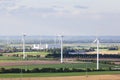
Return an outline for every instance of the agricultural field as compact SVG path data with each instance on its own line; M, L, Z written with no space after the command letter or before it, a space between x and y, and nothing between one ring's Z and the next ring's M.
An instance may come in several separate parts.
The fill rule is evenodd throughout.
M33 51L31 52L25 52L26 55L30 55L33 57L29 57L25 59L22 58L22 56L16 57L17 54L18 55L23 55L23 53L21 52L5 53L3 53L3 56L0 56L0 68L10 69L12 68L16 68L28 70L32 70L36 68L40 69L45 68L66 68L73 69L71 68L87 70L88 68L91 69L96 69L96 62L90 62L89 58L83 58L80 60L84 59L88 60L88 62L76 60L78 59L76 57L75 61L66 61L65 59L65 62L61 64L60 62L60 58L45 58L46 55L50 54L49 52L45 51ZM93 78L93 75L104 75L102 74L109 75L120 75L120 71L107 71L93 72L89 72L85 71L87 72L70 72L72 73L67 72L59 73L61 72L52 73L54 72L50 73L19 73L16 74L12 73L0 74L0 80L17 80L21 78L21 80L30 80L31 77L31 80L48 80L53 80L53 77L56 77L56 79L61 80L67 79L72 80L78 80L79 78L83 78L83 80L87 79L86 78L86 73L90 77L87 77L88 80L94 80L95 76ZM109 68L120 68L120 65L118 64L106 64L100 63L100 70L101 68L104 69L109 70ZM108 51L110 50L104 49L100 49L100 53L111 54L118 54L120 51L120 50ZM96 54L96 51L92 52L86 52L89 54ZM80 45L87 48L90 48L85 45ZM102 79L105 80L103 79L111 80L107 78L109 77ZM77 49L78 48L79 50L79 47L73 47ZM38 57L35 56L40 55L40 57ZM119 79L118 76L116 79L120 80ZM96 58L93 59L96 60ZM73 78L71 77L72 75L73 77ZM115 62L118 63L120 62ZM33 78L36 77L38 78ZM15 56L13 56L14 54ZM104 48L104 45L103 46ZM6 76L8 77L5 77ZM66 77L67 76L69 77ZM46 77L48 78L45 78Z
M45 61L34 60L30 61L20 61L12 62L14 61L8 62L0 62L0 66L2 69L2 67L10 69L8 68L18 68L27 69L42 68L79 68L84 69L88 68L95 69L96 67L96 63L91 63L87 62L89 63L81 62L75 62L69 63L67 62L62 64L61 65L59 61L51 61L53 60L49 61ZM114 65L110 64L112 65L108 64L101 64L100 62L100 68L107 69L109 69L109 67L113 67L113 68L117 66L118 67L120 68L120 65Z
M106 72L102 71L104 72L87 72L87 75L86 72L79 72L65 73L37 73L27 74L29 73L21 74L23 73L19 74L1 74L0 76L0 80L81 80L79 79L86 80L119 80L120 79L119 75L120 76L119 72L117 71L111 71L113 72L109 71L104 71Z
M99 46L100 49L99 50L100 54L120 54L120 44L118 43L101 43ZM68 47L66 46L68 46L74 49L84 49L82 48L86 49L89 49L91 47L96 47L96 44L90 43L81 43L79 44L65 44L64 46ZM105 49L103 48L110 47L112 46L118 46L119 49L117 50L111 50ZM96 54L96 51L92 51L94 52L85 52L88 54ZM102 48L102 49L101 50L101 48ZM95 48L95 50L96 50L96 49Z
M103 54L120 54L120 49L118 50L113 50L103 49L99 49L100 52L98 53ZM86 52L89 54L96 54L96 51L92 52Z
M26 55L34 55L32 56L41 55L39 56L44 57L48 54L50 54L50 53L43 51L34 51L30 52L25 52ZM21 55L24 53L22 52L15 52L11 53L4 53L4 55L10 55L8 56L16 54Z
M23 58L24 57L20 56L24 54L21 52L15 52L13 53L3 53L2 52L3 56L0 56L0 62L5 62L9 61L7 62L16 61L14 62L19 61L23 60ZM26 55L30 57L25 59L28 60L42 60L40 59L45 60L49 60L47 58L43 58L48 54L51 54L47 52L40 52L36 51L38 52L25 52Z

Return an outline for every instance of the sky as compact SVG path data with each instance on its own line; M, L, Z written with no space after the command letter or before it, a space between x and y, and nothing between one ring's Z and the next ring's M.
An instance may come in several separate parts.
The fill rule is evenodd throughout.
M0 0L0 35L21 35L24 33L28 35L59 35L57 34L66 35L76 35L74 36L80 35L84 35L88 36L95 35L105 36L103 35L119 36L120 34L120 0Z

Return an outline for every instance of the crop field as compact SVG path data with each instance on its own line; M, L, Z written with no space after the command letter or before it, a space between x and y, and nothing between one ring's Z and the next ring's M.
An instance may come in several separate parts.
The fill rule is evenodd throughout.
M84 62L83 63L81 58L81 61L77 60L73 61L69 60L67 62L67 60L63 63L61 65L60 60L61 59L45 58L45 56L51 53L44 51L34 51L32 52L25 52L26 55L32 55L32 57L26 58L27 59L23 60L22 56L17 57L12 55L23 55L23 53L22 52L4 53L3 56L0 56L0 68L10 69L12 68L16 68L28 70L32 70L36 68L40 69L45 68L71 68L69 69L73 68L86 70L87 68L92 69L96 69L96 63L90 62ZM70 72L72 73L68 72L58 73L60 72L52 73L54 72L50 73L18 73L16 74L12 73L0 74L0 80L81 80L79 79L86 80L113 80L108 77L113 76L114 78L114 80L119 80L120 78L117 76L114 75L119 75L120 77L120 71L99 71L97 72ZM110 68L120 68L120 66L119 59L118 59L114 61L113 62L117 63L115 64L104 64L100 63L100 68L108 70ZM104 49L100 49L100 53L105 54L119 54L120 52L120 50L108 51L110 50ZM96 51L92 52L87 52L90 54L96 54ZM111 60L106 59L102 61L112 61L112 58ZM88 59L86 60L90 61L89 58L83 58L84 59ZM91 58L95 61L97 59L95 58ZM38 55L40 55L40 57L35 57ZM87 73L88 77L86 79L86 75ZM100 76L103 76L104 74L105 78L104 78ZM75 47L76 49L80 47ZM98 77L95 76L97 75ZM103 44L102 46L104 46ZM100 60L102 60L101 58ZM84 45L83 46L84 48ZM118 62L115 62L116 61ZM105 76L106 75L108 76ZM98 79L95 79L96 78Z
M25 52L26 55L31 55L35 56L36 55L41 55L39 56L44 57L48 54L50 54L50 53L42 51L43 52L38 51L34 51L32 52ZM22 52L16 52L12 53L4 53L4 55L10 55L8 56L16 54L22 55L24 53Z
M28 74L29 73L21 74L23 73L19 74L1 74L0 76L0 80L119 80L120 79L119 75L120 76L119 72L117 71L111 71L113 72L109 71L104 71L106 72L102 71L104 72L87 72L87 75L86 72L79 72L65 73L34 73L30 74L32 73Z
M105 49L100 49L99 52L100 50L100 54L120 54L120 50L110 50L112 51ZM96 54L96 51L92 52L88 52L86 53L92 54Z
M58 61L51 61L53 60L49 61L45 61L34 60L30 61L19 61L13 62L15 61L7 62L0 62L0 67L3 68L1 67L8 68L19 68L26 69L41 68L79 68L83 69L90 68L95 69L96 67L96 63L86 63L82 62L70 63L66 63L60 64L60 62ZM116 65L104 64L100 64L100 68L108 69L110 67L115 67ZM116 66L120 67L120 65L118 65Z

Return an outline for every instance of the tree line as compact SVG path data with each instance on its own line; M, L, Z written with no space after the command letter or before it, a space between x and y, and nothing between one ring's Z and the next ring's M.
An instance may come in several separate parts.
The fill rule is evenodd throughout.
M13 68L8 69L2 68L0 68L0 73L52 73L57 72L55 73L60 72L87 72L85 71L89 72L100 71L120 71L120 69L113 69L110 67L107 69L101 68L98 70L89 68L85 69L77 68L41 68L43 69L36 68L32 69L28 70L30 69L25 70L27 69Z
M98 56L95 54L63 54L63 57L66 58L96 58ZM102 58L120 58L120 54L99 54L99 57ZM46 55L46 58L60 58L61 54L57 54L53 53L54 54L50 54Z

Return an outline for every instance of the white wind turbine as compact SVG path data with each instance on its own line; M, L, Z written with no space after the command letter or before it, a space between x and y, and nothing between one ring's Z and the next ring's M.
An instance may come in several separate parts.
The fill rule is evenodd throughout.
M23 49L23 59L27 58L26 57L25 52L25 36L27 35L23 34L22 37Z
M61 63L63 63L63 35L59 35L60 39L61 49Z
M54 44L55 45L57 45L57 37L59 37L55 35Z
M97 38L92 42L95 43L96 43L97 49L97 70L99 70L99 43L100 43L98 38Z

